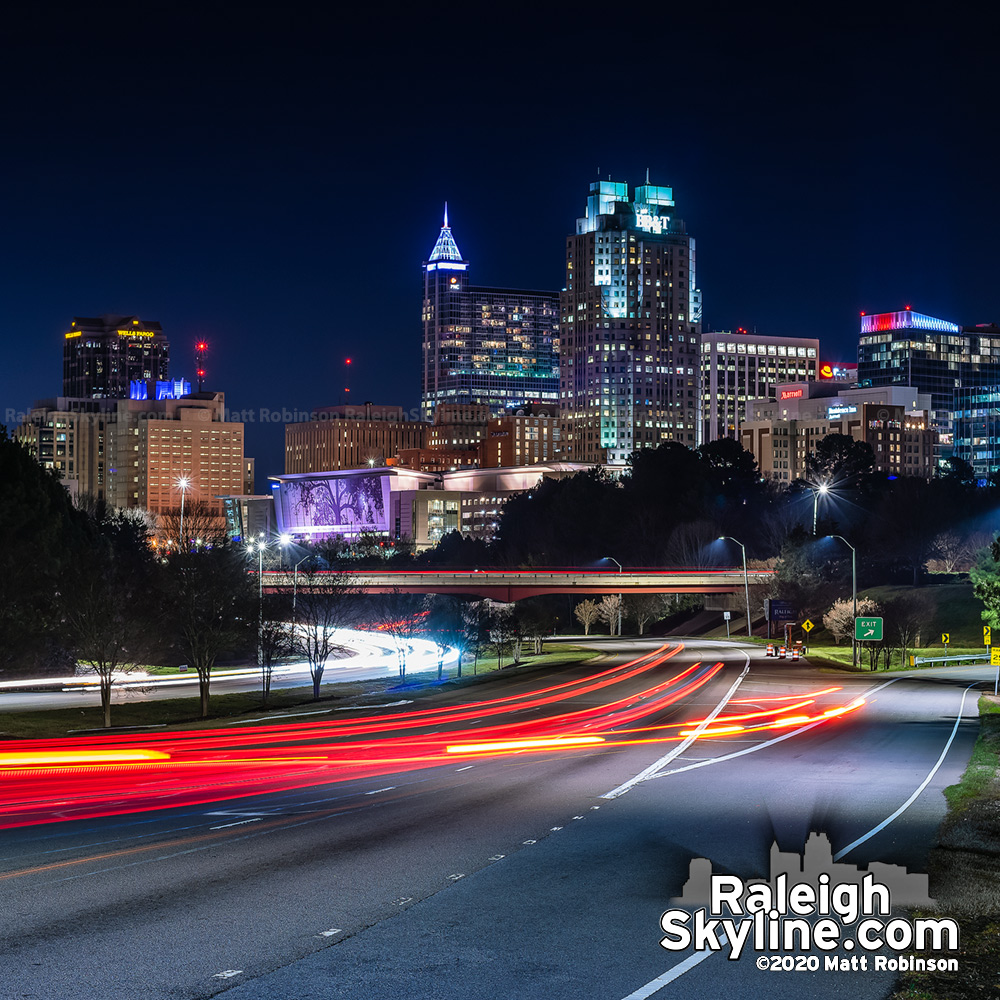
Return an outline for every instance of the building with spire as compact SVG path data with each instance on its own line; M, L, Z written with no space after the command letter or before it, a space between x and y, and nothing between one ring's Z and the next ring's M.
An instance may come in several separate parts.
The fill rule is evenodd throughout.
M421 411L424 419L430 421L438 404L486 404L496 416L509 408L534 403L555 403L558 397L558 356L559 296L557 292L474 286L469 283L469 264L461 255L449 225L446 204L442 228L428 260L423 264L424 290L422 311L423 339Z
M701 425L699 391L701 296L696 284L695 242L677 215L671 188L649 184L648 180L629 197L628 183L607 181L592 182L585 213L566 242L566 277L561 299L561 364L560 407L564 425L563 460L605 464L624 464L634 450L672 440L691 447L701 442Z

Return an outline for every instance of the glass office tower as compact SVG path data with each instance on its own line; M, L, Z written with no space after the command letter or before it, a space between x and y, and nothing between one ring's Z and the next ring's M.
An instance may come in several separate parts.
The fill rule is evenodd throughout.
M624 463L634 450L672 440L694 447L701 439L699 387L701 296L696 284L695 242L678 216L670 188L647 183L636 188L631 199L626 182L598 181L591 184L584 217L577 220L576 232L566 240L566 286L561 297L561 362L560 405L565 427L564 453L568 460L603 463Z
M443 226L429 258L424 264L422 389L421 406L423 419L431 421L435 407L441 403L486 404L497 416L509 408L535 402L555 403L558 396L558 345L559 295L555 292L476 286L469 284L469 263L462 258L449 226L446 207Z

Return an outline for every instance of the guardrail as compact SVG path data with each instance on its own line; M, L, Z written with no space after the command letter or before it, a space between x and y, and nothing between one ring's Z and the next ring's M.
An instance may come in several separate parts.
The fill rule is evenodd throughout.
M967 654L948 657L922 657L911 655L911 665L915 666L925 664L952 663L956 664L966 661L982 661L984 665L989 665L987 654Z

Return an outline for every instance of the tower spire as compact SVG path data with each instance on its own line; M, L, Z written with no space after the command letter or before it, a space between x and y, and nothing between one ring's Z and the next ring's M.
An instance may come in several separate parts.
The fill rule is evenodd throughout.
M462 257L452 235L448 220L447 205L446 201L444 211L443 224L438 238L429 258L429 262L434 262L442 260L460 262Z

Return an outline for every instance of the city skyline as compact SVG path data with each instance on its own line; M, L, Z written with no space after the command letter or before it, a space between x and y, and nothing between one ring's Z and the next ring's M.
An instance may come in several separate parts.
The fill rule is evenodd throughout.
M290 18L268 23L205 14L198 22L106 19L70 12L52 24L22 11L5 65L7 128L16 152L3 166L7 203L0 334L15 358L0 371L0 407L19 411L57 393L63 335L73 315L134 314L159 320L172 345L171 376L193 379L193 342L208 340L206 389L225 391L229 408L250 413L300 411L343 402L344 358L352 357L351 397L416 407L419 401L421 271L446 201L463 253L489 285L560 290L565 246L591 180L643 178L678 191L689 231L697 237L704 331L745 327L764 336L817 337L824 361L856 361L859 313L912 308L965 325L998 319L992 287L1000 206L989 194L996 138L987 127L992 90L982 35L970 24L929 25L886 14L847 15L815 34L792 22L768 22L736 12L711 24L692 15L670 16L671 61L631 60L629 87L686 95L670 101L670 127L620 126L621 97L602 85L568 98L560 52L584 52L593 28L540 15L527 33L516 20L492 26L489 42L476 36L477 23L423 14L376 31L362 12L337 22L316 13L308 33ZM422 91L430 52L444 52L462 85L446 97L448 132L433 154L421 129ZM281 420L247 427L247 444L262 474L280 470L284 429ZM463 157L502 120L512 155ZM503 73L484 57L516 47L521 73ZM112 54L136 52L127 74ZM961 72L940 71L948 54L961 61ZM88 72L77 72L80 49L88 51Z

